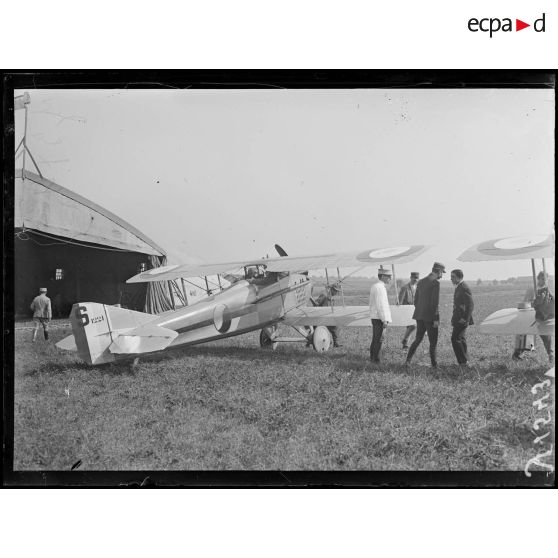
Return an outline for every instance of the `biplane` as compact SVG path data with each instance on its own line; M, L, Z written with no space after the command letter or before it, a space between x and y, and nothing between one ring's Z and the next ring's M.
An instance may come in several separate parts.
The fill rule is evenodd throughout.
M260 343L262 347L275 348L279 342L305 342L321 353L330 348L331 339L327 326L358 327L371 327L368 306L345 306L342 287L344 279L365 267L410 262L427 250L429 246L419 245L370 249L356 252L334 253L315 256L289 256L276 244L279 257L200 265L168 265L147 270L129 279L128 283L167 281L190 277L226 276L233 283L215 292L208 291L208 297L187 306L154 315L94 302L75 303L71 309L70 320L73 334L56 344L61 349L77 351L79 357L91 366L126 359L134 359L169 348L194 345L260 330ZM330 281L327 269L337 269L337 282L341 287L342 306L317 307L311 304L312 282L307 271L325 269L327 288ZM412 316L414 307L394 305L392 309L392 326L405 326L414 323ZM297 337L281 337L277 324L292 326ZM358 268L343 279L340 275L340 268Z
M533 278L534 299L537 287L535 260L541 257L543 270L546 272L545 258L554 258L554 235L534 235L530 236L500 238L487 241L474 245L459 256L458 260L466 262L512 260L523 260L530 259ZM485 318L478 328L481 333L492 335L540 335L555 336L555 318L544 321L535 320L535 309L527 302L520 302L516 308L508 308L497 311Z

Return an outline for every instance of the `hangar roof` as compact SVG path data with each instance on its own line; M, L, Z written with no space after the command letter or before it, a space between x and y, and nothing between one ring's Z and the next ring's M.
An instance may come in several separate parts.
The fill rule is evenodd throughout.
M124 250L165 257L166 252L154 242L137 229L111 212L83 197L49 180L29 171L25 170L25 180L22 179L22 169L16 169L15 174L14 227L30 229L68 238L74 241L105 245Z

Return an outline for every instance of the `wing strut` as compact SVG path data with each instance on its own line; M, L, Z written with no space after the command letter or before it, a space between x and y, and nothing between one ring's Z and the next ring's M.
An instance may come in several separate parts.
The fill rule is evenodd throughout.
M337 267L338 282L341 289L342 303L343 307L345 307L345 303L344 296L342 280L341 279L339 267Z
M325 268L326 280L326 289L328 294L332 294L331 293L329 282L329 277L328 273L327 268ZM333 301L331 295L330 298L330 306L333 312Z
M175 298L174 297L172 285L172 281L169 280L168 283L168 287L172 305L172 309L175 310L176 310Z
M183 293L185 306L189 305L188 304L188 301L186 291L186 287L184 278L181 278L181 281Z

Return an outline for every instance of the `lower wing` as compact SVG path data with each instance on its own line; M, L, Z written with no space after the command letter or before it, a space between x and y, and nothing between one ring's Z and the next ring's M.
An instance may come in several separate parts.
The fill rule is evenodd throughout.
M484 334L501 335L540 335L555 336L555 320L552 319L542 322L535 320L535 311L532 309L525 309L510 308L500 310L488 316L479 326L479 331Z
M371 327L370 310L368 306L335 306L333 307L299 307L289 310L285 315L283 320L287 325L298 326L321 326L364 327ZM412 317L414 310L414 306L410 305L394 306L390 306L392 318L391 326L403 326L414 325L415 321Z

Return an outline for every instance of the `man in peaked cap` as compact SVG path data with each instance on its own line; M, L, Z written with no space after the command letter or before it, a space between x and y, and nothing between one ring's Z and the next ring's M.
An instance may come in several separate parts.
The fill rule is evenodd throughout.
M381 350L385 329L392 320L387 291L387 287L390 283L392 278L392 272L386 269L381 266L378 270L378 280L374 281L371 287L369 305L373 331L373 336L370 348L370 358L373 363L379 364L381 361Z
M331 306L335 305L335 296L341 292L341 287L339 283L336 283L330 286L326 286L325 290L319 295L316 301L316 306ZM338 326L327 326L331 334L332 339L334 348L341 347L343 345L339 343L339 330Z
M432 367L437 369L437 352L436 354L439 326L439 296L440 286L439 281L445 272L445 266L439 262L435 262L432 268L432 272L418 282L414 298L415 310L413 317L417 322L417 330L415 339L410 347L407 355L406 364L410 364L412 358L427 332L430 346L430 356Z
M34 325L32 341L35 342L40 325L43 327L45 341L49 339L49 328L48 330L49 323L52 318L51 300L46 296L47 288L39 288L39 295L34 298L30 306L30 307L33 312L33 317Z
M419 279L419 272L411 272L410 277L410 281L401 288L399 294L399 305L414 305L414 301L417 283ZM417 328L414 324L407 326L406 331L402 340L402 349L408 349L408 340L413 331Z

